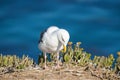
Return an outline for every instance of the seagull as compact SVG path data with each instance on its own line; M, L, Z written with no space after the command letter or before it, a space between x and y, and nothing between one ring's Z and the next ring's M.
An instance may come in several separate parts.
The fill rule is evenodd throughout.
M47 68L46 63L46 61L47 55L45 54L50 53L56 53L57 55L57 68L61 67L59 65L59 54L62 49L64 53L65 51L66 53L66 46L69 40L70 36L67 30L58 28L57 26L50 26L49 28L45 30L41 33L39 42L38 47L42 52L43 52L45 61L44 64L45 62L44 68L46 69Z

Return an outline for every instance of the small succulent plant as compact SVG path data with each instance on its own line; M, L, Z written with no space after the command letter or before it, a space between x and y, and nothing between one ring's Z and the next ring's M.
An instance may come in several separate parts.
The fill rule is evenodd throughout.
M22 69L28 67L28 66L32 66L33 64L33 59L31 59L27 56L23 55L23 56L24 57L20 58L15 55L11 56L13 55L2 55L1 53L0 58L0 67L13 67L18 69Z
M63 53L63 61L67 63L70 62L68 63L72 62L73 56L73 55L72 42L68 42L68 48L67 46L68 49L66 53Z
M96 67L101 68L111 68L115 59L114 60L114 56L112 54L107 57L103 56L99 57L101 56L94 56L93 63Z
M72 42L69 42L68 45L68 49L66 53L65 53L63 57L64 57L64 62L69 63L74 63L79 65L84 66L87 64L88 64L88 63L90 60L91 54L87 53L88 52L83 51L84 49L80 47L81 42L76 42L78 43L74 44L74 48L72 48Z
M114 70L117 74L120 73L120 52L117 53L118 57L116 60L115 66Z

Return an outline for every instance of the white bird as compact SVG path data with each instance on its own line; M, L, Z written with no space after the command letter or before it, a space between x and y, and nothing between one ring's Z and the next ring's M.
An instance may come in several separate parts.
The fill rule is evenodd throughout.
M42 32L40 38L39 42L38 47L43 53L44 55L45 63L44 68L46 69L47 68L46 63L46 57L47 59L46 53L56 53L57 55L57 66L59 69L59 54L62 49L63 49L63 52L66 52L66 46L69 40L70 36L67 30L58 28L59 27L54 26L50 26L49 28Z

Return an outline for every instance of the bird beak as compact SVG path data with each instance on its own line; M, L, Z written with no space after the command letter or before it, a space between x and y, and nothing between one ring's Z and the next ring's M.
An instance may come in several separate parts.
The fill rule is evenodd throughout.
M63 50L64 54L66 51L66 47L67 46L63 45Z

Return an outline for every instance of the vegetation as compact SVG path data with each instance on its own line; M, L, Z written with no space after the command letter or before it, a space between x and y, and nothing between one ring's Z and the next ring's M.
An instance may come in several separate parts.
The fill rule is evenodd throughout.
M13 55L4 55L4 57L1 53L0 58L0 68L3 67L14 67L16 69L25 69L25 68L30 66L33 65L33 59L31 59L27 56L23 55L22 58L20 58L15 55L11 56Z
M118 54L118 57L115 59L113 54L110 54L110 55L106 57L104 56L94 56L93 60L92 58L91 60L91 54L83 50L85 49L81 48L81 42L77 42L76 44L71 43L73 42L68 42L67 51L68 52L64 53L63 54L61 50L61 54L62 53L60 56L61 56L60 59L62 63L63 66L66 65L70 66L69 65L81 67L85 67L85 69L83 70L91 72L92 75L101 78L99 79L119 80L120 78L120 52L116 53ZM4 57L1 53L0 58L0 72L4 71L3 70L2 67L7 68L11 67L15 69L24 69L28 67L33 66L33 59L32 59L27 56L23 55L23 57L22 58L18 57L15 55L4 55ZM52 54L49 54L49 59L48 57L47 63L48 65L52 65L56 64L56 55L54 53L50 53ZM43 52L40 56L39 54L38 60L40 67L42 67L44 63L44 59Z

